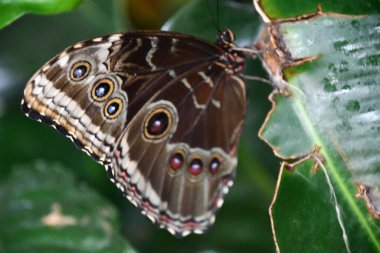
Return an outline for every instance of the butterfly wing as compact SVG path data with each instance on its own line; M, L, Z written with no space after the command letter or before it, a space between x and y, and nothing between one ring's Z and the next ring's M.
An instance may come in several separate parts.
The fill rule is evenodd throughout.
M24 91L24 97L21 107L25 114L32 118L49 124L68 137L80 148L101 163L107 163L110 159L116 140L123 130L124 123L126 119L126 106L128 102L128 98L126 94L118 92L121 88L123 80L112 72L109 65L109 59L115 54L111 49L121 43L120 35L115 35L79 43L70 47L55 57L38 70L28 83ZM105 111L107 106L113 98L119 106L118 117L105 116ZM99 91L103 91L103 96L96 97L95 90Z
M235 174L236 162L236 150L245 112L245 86L241 79L226 71L229 54L217 46L186 35L167 32L135 32L108 36L79 43L67 49L47 63L34 75L25 88L22 109L30 117L51 125L74 141L76 145L107 166L111 179L131 202L140 207L147 216L176 235L183 236L191 232L203 232L213 223L215 211L219 208Z
M158 80L166 80L164 85L149 98L130 121L120 138L115 151L112 163L108 168L108 172L112 180L130 201L142 209L144 214L177 236L184 236L192 232L203 233L214 221L215 212L222 205L224 196L232 184L236 168L236 151L240 134L243 124L246 106L245 93L245 85L241 79L227 72L224 60L217 60L210 58L193 66L174 66L161 75Z
M24 91L24 97L21 108L27 116L51 125L72 140L76 145L102 164L106 164L110 162L114 146L121 133L130 120L149 98L166 84L162 74L173 66L182 64L186 66L211 57L215 57L215 51L197 47L197 44L180 42L186 40L188 36L175 33L163 32L133 32L122 34L116 34L78 43L68 48L48 62L39 70L35 74L28 83ZM153 55L160 58L158 65L153 65ZM164 47L158 50L158 40ZM193 53L187 54L187 59L183 59L184 54L189 51ZM110 115L107 111L108 109L115 114Z

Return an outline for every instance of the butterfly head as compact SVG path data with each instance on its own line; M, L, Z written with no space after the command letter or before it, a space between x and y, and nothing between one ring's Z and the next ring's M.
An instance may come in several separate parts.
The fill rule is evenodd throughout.
M233 44L235 40L235 36L233 32L229 29L227 28L221 32L218 37L217 44L223 47L231 47Z
M239 48L235 43L235 36L233 32L229 29L228 28L219 33L216 43L218 45L225 50L226 53L223 55L224 59L224 60L227 64L226 69L229 73L233 75L241 73L244 70L245 56L243 52L234 49Z

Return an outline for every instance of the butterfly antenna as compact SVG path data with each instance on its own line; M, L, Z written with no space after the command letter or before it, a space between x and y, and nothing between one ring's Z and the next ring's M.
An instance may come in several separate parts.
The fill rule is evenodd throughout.
M216 24L218 28L217 28L219 33L221 32L220 25L220 11L219 4L219 0L216 0L217 15L216 19L217 18Z
M209 10L212 21L215 27L218 32L218 33L222 33L221 32L219 25L219 1L217 0L217 16L216 20L213 14L211 6L209 0L206 0L207 6Z

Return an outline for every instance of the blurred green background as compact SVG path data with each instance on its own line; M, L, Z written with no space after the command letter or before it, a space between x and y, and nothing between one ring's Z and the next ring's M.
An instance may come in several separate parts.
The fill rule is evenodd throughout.
M60 163L71 170L66 173L73 173L78 182L87 184L115 206L119 210L120 232L133 246L139 252L274 252L268 212L279 164L266 144L257 138L257 133L270 107L267 97L272 87L258 82L247 82L248 96L248 112L245 130L240 144L237 176L236 181L217 216L216 222L209 232L203 235L192 235L182 239L176 239L166 231L159 229L154 225L125 199L108 179L103 168L84 153L76 149L70 140L59 134L52 128L26 118L19 109L24 87L29 78L47 61L68 46L76 42L116 32L134 29L158 29L168 20L165 26L180 32L186 32L212 40L218 33L213 21L217 16L216 1L209 1L210 7L203 1L167 0L130 0L86 0L76 9L67 13L49 16L25 15L0 31L0 185L4 183L17 165L31 166L35 160ZM261 24L260 19L253 9L251 1L229 2L222 2L219 11L220 27L231 27L236 33L238 41L245 45L253 44ZM252 59L247 62L247 74L266 77L260 63ZM0 226L0 230L8 229Z

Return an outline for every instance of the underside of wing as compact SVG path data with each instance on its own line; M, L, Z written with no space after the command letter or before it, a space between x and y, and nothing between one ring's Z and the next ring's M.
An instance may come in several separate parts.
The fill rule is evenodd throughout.
M25 88L22 109L29 117L51 125L71 139L80 148L106 166L110 178L129 200L153 221L178 236L184 236L190 233L203 233L214 221L214 217L234 179L236 167L236 150L243 125L246 105L244 83L227 68L229 53L217 46L190 36L176 33L146 31L110 35L73 45L47 63L34 75Z
M190 233L201 233L208 229L215 219L214 214L222 204L224 196L232 184L235 175L236 165L236 152L239 138L243 125L246 104L244 83L241 79L226 72L223 67L215 63L206 62L176 75L140 109L129 123L121 136L114 154L112 164L107 168L111 179L131 202L140 208L150 219L177 236L184 236Z
M179 71L191 68L195 63L207 61L219 54L218 48L192 37L175 33L146 31L116 34L78 43L68 48L44 65L31 79L26 86L22 103L22 110L27 116L51 125L69 138L81 149L103 164L108 164L112 156L115 144L127 124L144 104L148 100L163 87L173 74L170 70L175 68ZM192 52L190 57L186 55L188 51Z

